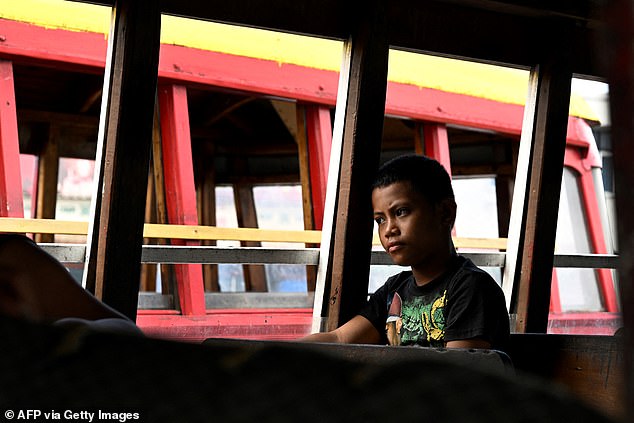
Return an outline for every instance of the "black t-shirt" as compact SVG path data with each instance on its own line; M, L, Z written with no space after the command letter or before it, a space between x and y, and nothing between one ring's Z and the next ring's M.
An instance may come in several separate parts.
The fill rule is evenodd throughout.
M359 314L369 320L383 336L383 341L392 345L417 345L429 347L443 347L447 341L480 338L490 342L493 349L505 351L509 336L509 321L503 291L490 275L462 256L454 256L447 271L437 278L423 286L417 285L411 271L402 272L389 278L384 285L371 295L365 309Z

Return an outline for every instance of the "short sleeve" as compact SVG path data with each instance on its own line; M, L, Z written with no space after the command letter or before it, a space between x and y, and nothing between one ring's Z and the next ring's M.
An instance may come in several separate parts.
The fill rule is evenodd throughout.
M388 294L389 290L388 285L389 280L373 293L370 296L365 306L359 314L369 320L379 333L381 337L381 343L387 343L387 340L385 330L387 315L387 310Z
M508 315L503 294L496 282L484 271L479 270L471 273L462 273L457 277L447 295L445 341L449 341L476 338L481 338L491 343L494 347L505 342L502 338L508 334Z

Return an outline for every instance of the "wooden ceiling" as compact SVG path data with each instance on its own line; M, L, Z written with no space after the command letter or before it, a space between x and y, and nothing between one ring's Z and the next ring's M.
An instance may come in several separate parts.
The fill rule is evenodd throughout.
M600 49L595 48L598 43L603 41L605 25L603 14L604 0L569 0L552 2L544 0L461 0L427 1L393 0L387 3L388 39L392 48L416 51L485 62L524 67L537 63L552 40L560 38L563 32L570 30L572 34L569 40L573 73L581 77L603 77L605 73ZM336 39L346 39L351 29L350 24L364 3L360 1L318 0L273 0L265 2L247 2L209 0L160 0L162 13L206 20ZM115 0L90 0L85 2L112 6Z

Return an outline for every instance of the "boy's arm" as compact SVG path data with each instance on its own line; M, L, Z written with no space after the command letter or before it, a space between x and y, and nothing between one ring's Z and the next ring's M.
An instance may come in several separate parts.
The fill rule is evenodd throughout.
M470 348L479 349L491 349L491 343L480 338L472 338L474 339L469 339L449 341L445 344L447 348L461 348L472 349Z
M300 342L319 342L336 343L359 344L378 344L381 338L380 334L371 322L364 317L357 315L343 325L333 331L320 333L315 333L299 339Z

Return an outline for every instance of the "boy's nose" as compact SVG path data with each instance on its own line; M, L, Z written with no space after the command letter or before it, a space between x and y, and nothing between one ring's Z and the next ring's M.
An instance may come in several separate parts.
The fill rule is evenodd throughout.
M393 235L398 233L398 227L392 219L388 219L385 226L385 235L388 236Z

